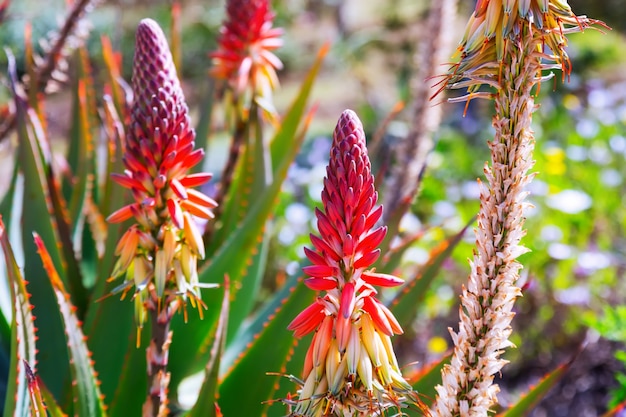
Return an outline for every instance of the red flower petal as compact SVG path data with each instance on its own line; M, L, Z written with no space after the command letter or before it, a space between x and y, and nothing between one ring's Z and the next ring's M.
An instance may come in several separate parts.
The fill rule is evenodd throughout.
M304 281L306 286L313 290L318 291L327 291L332 289L337 288L338 283L335 279L325 278L309 278Z
M170 216L175 226L179 229L183 229L184 223L183 213L180 206L176 200L172 199L167 199L167 205Z
M326 315L324 312L324 307L320 302L316 301L304 310L288 325L287 329L293 331L295 337L301 337L309 333L318 327Z
M170 180L170 186L174 192L180 199L185 200L189 197L188 196L186 188L182 185L178 179L174 178Z
M198 173L194 174L190 174L180 179L180 183L185 187L194 187L202 185L206 183L211 180L213 175L209 173Z
M131 204L123 207L119 209L107 217L106 221L110 223L120 223L129 219L133 216L133 211L132 209L135 204Z
M392 275L382 273L378 273L371 271L364 271L361 276L364 281L372 285L386 287L393 287L398 286L404 283L402 279Z
M307 257L313 264L318 265L327 265L326 259L315 251L313 251L306 247L304 247L304 252Z
M391 325L384 311L380 308L378 304L373 297L363 297L363 310L368 313L376 327L379 331L389 336L393 336L393 330Z
M354 262L354 267L355 269L364 268L371 266L378 258L380 254L380 249L375 249L377 250L367 253L364 254Z
M311 265L302 268L303 272L312 277L317 278L322 278L333 277L335 273L335 268L327 265Z

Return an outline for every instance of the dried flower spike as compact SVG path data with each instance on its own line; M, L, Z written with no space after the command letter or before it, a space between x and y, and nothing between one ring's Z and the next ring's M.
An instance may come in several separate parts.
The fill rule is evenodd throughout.
M132 83L134 95L132 118L123 159L126 168L124 174L113 174L114 181L131 190L134 202L109 215L108 221L115 223L134 218L135 222L120 239L115 253L120 257L112 274L114 278L125 274L125 284L118 288L126 290L135 284L137 308L137 323L140 327L145 318L145 310L155 295L162 305L175 298L185 301L189 297L194 301L200 301L196 268L197 259L204 257L204 246L201 235L192 216L211 220L215 201L192 188L203 184L212 178L209 173L189 174L189 170L201 161L205 152L201 149L194 150L195 131L191 128L188 111L165 36L157 23L149 19L143 19L137 31Z
M282 68L282 62L271 52L284 44L280 38L283 32L281 28L272 28L274 15L270 9L269 0L228 0L226 6L226 19L222 26L218 50L212 53L214 68L210 71L215 77L226 80L237 96L243 95L246 90L251 90L253 96L267 98L271 96L271 92L278 84L278 79L275 71Z
M574 14L566 0L479 0L467 25L464 36L457 50L460 55L460 61L451 67L445 81L444 87L455 89L467 88L469 94L450 100L454 102L469 100L473 98L494 98L494 93L486 91L478 91L482 85L501 89L505 87L502 83L503 74L507 61L508 49L525 46L519 43L525 39L531 40L536 49L532 51L532 60L540 60L540 65L533 67L534 73L528 75L533 84L553 76L552 72L542 79L542 70L562 69L564 78L570 74L571 64L566 50L568 34L581 31L595 24L606 26L602 22Z
M459 311L460 321L458 333L450 330L455 347L451 362L442 371L442 385L437 386L436 416L487 416L497 400L498 386L492 383L494 376L507 362L499 357L512 344L509 340L514 301L522 294L516 285L522 265L516 259L527 250L520 242L525 233L523 229L526 188L534 176L527 171L533 166L534 135L531 128L532 114L536 109L532 89L543 80L542 71L561 67L565 75L570 73L570 63L564 48L567 43L566 34L579 31L597 22L572 13L566 0L479 0L467 27L465 36L459 48L462 60L450 68L446 81L448 88L467 88L469 94L450 101L468 101L475 97L494 98L496 114L493 119L495 137L489 144L491 151L491 166L486 165L484 170L488 186L479 181L481 202L476 233L476 248L467 285L463 289ZM492 91L478 91L482 84L493 87Z
M380 415L386 409L403 406L409 396L415 396L411 386L401 375L391 342L391 336L403 332L393 315L377 298L374 286L393 287L404 282L395 276L379 273L369 269L381 253L378 247L387 232L385 226L374 227L382 214L382 206L376 206L377 198L362 126L354 111L346 110L342 114L335 130L322 196L324 210L316 210L320 235L311 235L312 249L305 248L306 255L313 265L303 268L308 277L304 283L311 289L325 293L294 319L288 328L298 337L316 330L304 364L303 383L292 416L361 416Z

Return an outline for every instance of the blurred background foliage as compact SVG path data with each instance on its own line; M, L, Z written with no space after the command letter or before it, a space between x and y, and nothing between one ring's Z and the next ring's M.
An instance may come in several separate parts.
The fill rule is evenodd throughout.
M571 1L573 12L604 20L613 30L604 34L593 30L571 36L569 51L574 67L571 77L561 84L561 73L542 85L533 124L536 135L536 177L530 190L533 209L528 212L526 244L532 251L522 257L524 296L516 304L513 339L518 348L506 352L511 364L504 368L501 402L505 405L549 370L577 353L578 357L568 375L532 415L597 415L611 400L624 395L624 334L611 331L625 322L618 306L626 304L626 73L626 4L625 0ZM271 292L280 285L284 272L296 268L315 222L312 207L318 204L334 120L344 107L355 109L363 121L370 138L399 99L410 103L413 75L419 63L413 59L420 40L425 34L422 23L429 7L426 1L392 0L384 2L349 0L275 0L276 26L286 28L285 47L277 51L286 68L279 74L282 85L275 98L278 108L284 108L322 41L331 40L333 46L312 96L320 104L303 153L297 158L276 208L271 264L263 291ZM401 225L406 232L422 230L424 235L402 260L402 274L409 277L428 257L428 251L449 234L459 231L479 211L477 182L489 153L485 142L492 137L491 119L492 103L472 101L463 118L464 106L442 103L439 97L432 104L445 107L443 125L439 129L418 200ZM469 272L468 262L473 246L473 234L468 232L420 308L421 313L407 337L397 339L402 363L431 361L451 346L446 327L457 327L457 295ZM182 78L192 109L208 92L210 57L223 16L222 1L182 1ZM99 66L100 34L107 34L122 55L125 80L130 80L134 28L142 16L156 19L168 30L170 22L170 1L102 1L88 17L93 27L88 43ZM64 0L13 0L7 20L0 27L0 42L17 54L23 49L25 23L31 22L35 40L56 28L64 10ZM376 166L387 164L390 150L408 131L411 113L405 109L388 126L372 157ZM66 137L69 93L62 89L46 104L53 136ZM209 147L208 170L218 173L225 158L226 141L213 137ZM458 23L450 28L457 40L475 2L460 3ZM9 100L5 82L0 88L0 100ZM9 150L5 143L0 146L0 157ZM0 53L0 65L6 66L6 56Z

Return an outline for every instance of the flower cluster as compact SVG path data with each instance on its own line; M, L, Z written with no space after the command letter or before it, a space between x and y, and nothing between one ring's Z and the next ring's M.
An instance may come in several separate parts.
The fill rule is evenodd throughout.
M227 17L222 27L218 50L212 53L213 65L211 72L216 78L226 79L237 96L244 94L249 88L254 96L269 97L272 91L278 84L278 79L275 71L282 68L282 62L271 52L284 44L280 37L283 33L282 29L272 27L274 15L270 9L269 0L228 0L226 7Z
M585 16L576 16L572 11L567 1L555 0L479 0L467 25L464 36L458 48L460 55L460 61L451 67L445 83L450 88L467 88L469 94L451 101L461 101L474 98L493 98L493 94L485 91L478 91L481 85L485 85L500 88L504 63L503 58L508 44L518 45L522 37L536 39L537 51L544 63L538 67L538 73L533 74L537 82L542 80L541 70L562 69L564 76L569 75L571 68L569 58L565 49L567 45L567 34L581 31L593 24L603 24L596 20L589 19Z
M133 284L136 288L137 320L139 327L145 320L146 303L174 297L191 298L192 302L200 301L198 288L197 261L206 255L201 233L196 224L194 216L205 219L213 218L212 210L217 205L212 199L192 188L202 185L211 179L211 173L190 174L189 170L203 160L203 149L194 149L195 131L191 128L188 111L165 36L157 23L149 19L143 19L137 29L132 82L134 102L123 160L126 169L123 174L113 174L113 180L131 190L134 202L109 215L108 222L119 223L134 217L135 223L124 233L117 246L116 253L119 257L112 275L113 279L125 273L126 281L117 291L128 290Z
M378 415L390 407L401 407L407 396L414 394L412 388L401 374L390 339L392 335L403 333L402 329L389 309L376 299L374 286L393 287L404 282L397 277L368 270L380 255L379 245L386 234L386 226L375 227L382 214L382 206L376 206L377 198L362 125L354 112L347 110L342 113L335 130L322 195L324 210L315 210L321 237L311 234L312 249L305 248L306 255L312 264L303 269L309 277L304 282L310 289L326 292L295 318L288 327L297 338L316 330L304 364L302 388L292 416L353 415Z

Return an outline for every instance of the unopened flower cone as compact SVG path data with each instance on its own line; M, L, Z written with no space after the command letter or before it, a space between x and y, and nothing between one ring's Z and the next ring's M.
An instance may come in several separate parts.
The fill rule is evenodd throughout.
M276 71L282 68L282 64L272 51L282 46L282 29L273 27L274 14L271 12L269 0L228 0L226 6L226 19L221 30L218 50L210 55L214 58L211 73L217 78L226 80L237 96L242 95L248 90L255 96L269 98L273 89L277 86L278 82Z
M525 233L524 228L526 188L534 175L527 173L533 164L534 134L531 128L532 114L536 109L533 90L542 81L553 75L544 71L561 68L565 77L570 73L570 62L565 49L567 42L566 34L579 31L597 22L573 14L567 2L562 0L478 0L459 49L460 61L451 67L445 81L448 88L467 88L468 94L450 101L468 101L474 98L494 99L495 105L494 127L495 137L489 144L491 151L491 165L485 164L486 185L479 181L481 202L476 233L476 248L467 285L462 289L459 332L450 330L455 347L451 362L442 371L442 385L438 386L435 413L439 416L487 416L496 402L499 389L492 381L507 361L499 357L505 349L514 345L509 341L514 302L522 293L516 283L522 266L516 259L528 250L519 243Z
M390 311L376 297L376 286L389 287L400 285L403 281L395 276L379 273L369 269L380 255L378 247L387 232L385 227L376 225L382 214L382 206L376 206L377 198L362 125L354 112L347 110L342 113L334 133L322 198L324 209L316 211L320 236L311 234L312 249L305 248L305 253L312 264L303 269L308 276L304 283L310 288L321 292L316 301L295 318L289 326L297 338L315 331L305 362L303 372L303 386L293 406L291 416L377 416L394 407L400 409L414 393L411 386L401 374L391 342L391 336L403 333L402 329Z

